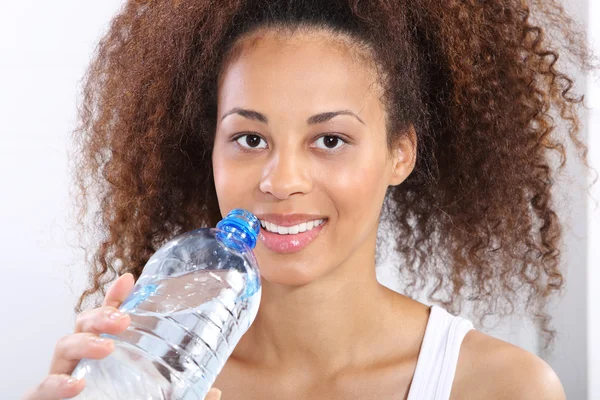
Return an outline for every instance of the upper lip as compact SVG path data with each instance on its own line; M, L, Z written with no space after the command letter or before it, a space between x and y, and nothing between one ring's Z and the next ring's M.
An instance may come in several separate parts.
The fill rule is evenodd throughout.
M326 219L326 217L321 215L315 214L275 214L269 213L271 214L256 214L256 216L260 221L264 221L272 223L279 226L286 227L297 225L306 222L322 219Z

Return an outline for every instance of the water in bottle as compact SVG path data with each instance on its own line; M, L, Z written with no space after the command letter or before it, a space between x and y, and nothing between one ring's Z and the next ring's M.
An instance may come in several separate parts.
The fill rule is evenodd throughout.
M149 259L131 293L119 308L131 316L131 324L125 332L116 336L104 335L115 340L115 351L102 360L82 359L72 376L86 379L86 389L73 399L82 400L203 400L234 348L256 317L261 297L260 276L252 250L255 246L260 227L258 219L246 210L235 209L214 228L199 229L179 235L165 244Z

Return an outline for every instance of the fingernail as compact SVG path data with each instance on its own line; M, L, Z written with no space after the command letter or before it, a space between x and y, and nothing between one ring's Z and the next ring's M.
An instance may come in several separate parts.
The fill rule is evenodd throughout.
M79 382L79 379L77 379L73 377L67 379L64 383L69 386L75 385L75 384Z
M108 343L108 339L107 339L100 337L95 337L91 340L95 343L99 345L106 345Z
M123 313L119 311L115 311L110 314L109 317L112 320L119 320L125 317L126 315Z

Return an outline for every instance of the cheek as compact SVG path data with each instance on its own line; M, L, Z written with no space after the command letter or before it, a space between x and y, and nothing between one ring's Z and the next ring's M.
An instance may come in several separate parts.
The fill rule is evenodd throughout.
M322 183L328 192L327 195L331 200L336 213L328 239L330 242L326 244L327 249L320 249L322 254L332 254L336 260L340 257L344 259L356 249L362 246L370 235L377 229L382 202L382 190L385 195L385 187L383 179L384 171L377 162L370 163L357 163L351 167L339 169L330 176L329 183ZM331 252L332 247L335 251Z
M232 162L227 160L227 157L219 153L218 149L215 149L215 153L213 155L213 174L216 192L221 211L230 209L234 207L233 204L237 202L239 195L235 194L240 190L239 170Z
M328 176L324 184L328 187L329 194L333 199L340 214L341 222L346 221L353 223L364 223L368 220L372 219L380 210L386 188L384 180L384 169L377 163L361 163L349 168L340 168Z
M227 179L227 172L223 164L222 159L218 155L218 149L215 149L212 158L212 165L214 182L217 195L220 204L223 197L223 192L226 186L225 187L224 183Z
M233 208L242 207L248 208L250 206L249 201L252 197L253 190L260 175L260 167L252 164L246 161L237 160L230 155L216 147L214 152L212 161L214 182L219 204L222 212L227 211Z

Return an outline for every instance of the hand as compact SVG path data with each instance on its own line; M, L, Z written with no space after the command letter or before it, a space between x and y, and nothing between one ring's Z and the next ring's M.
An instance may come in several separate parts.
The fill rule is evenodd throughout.
M204 400L220 400L221 398L221 391L218 389L213 387L213 388L210 389L206 396Z
M77 317L74 333L67 335L58 341L52 359L49 374L37 387L32 389L24 396L22 400L57 400L74 397L82 391L86 385L84 380L79 381L70 376L77 365L82 358L101 359L109 355L114 349L114 341L98 336L103 333L115 335L124 331L130 324L130 317L126 314L118 312L118 308L128 295L134 284L134 276L128 273L118 278L108 291L101 307L83 312ZM219 400L220 396L214 399Z

